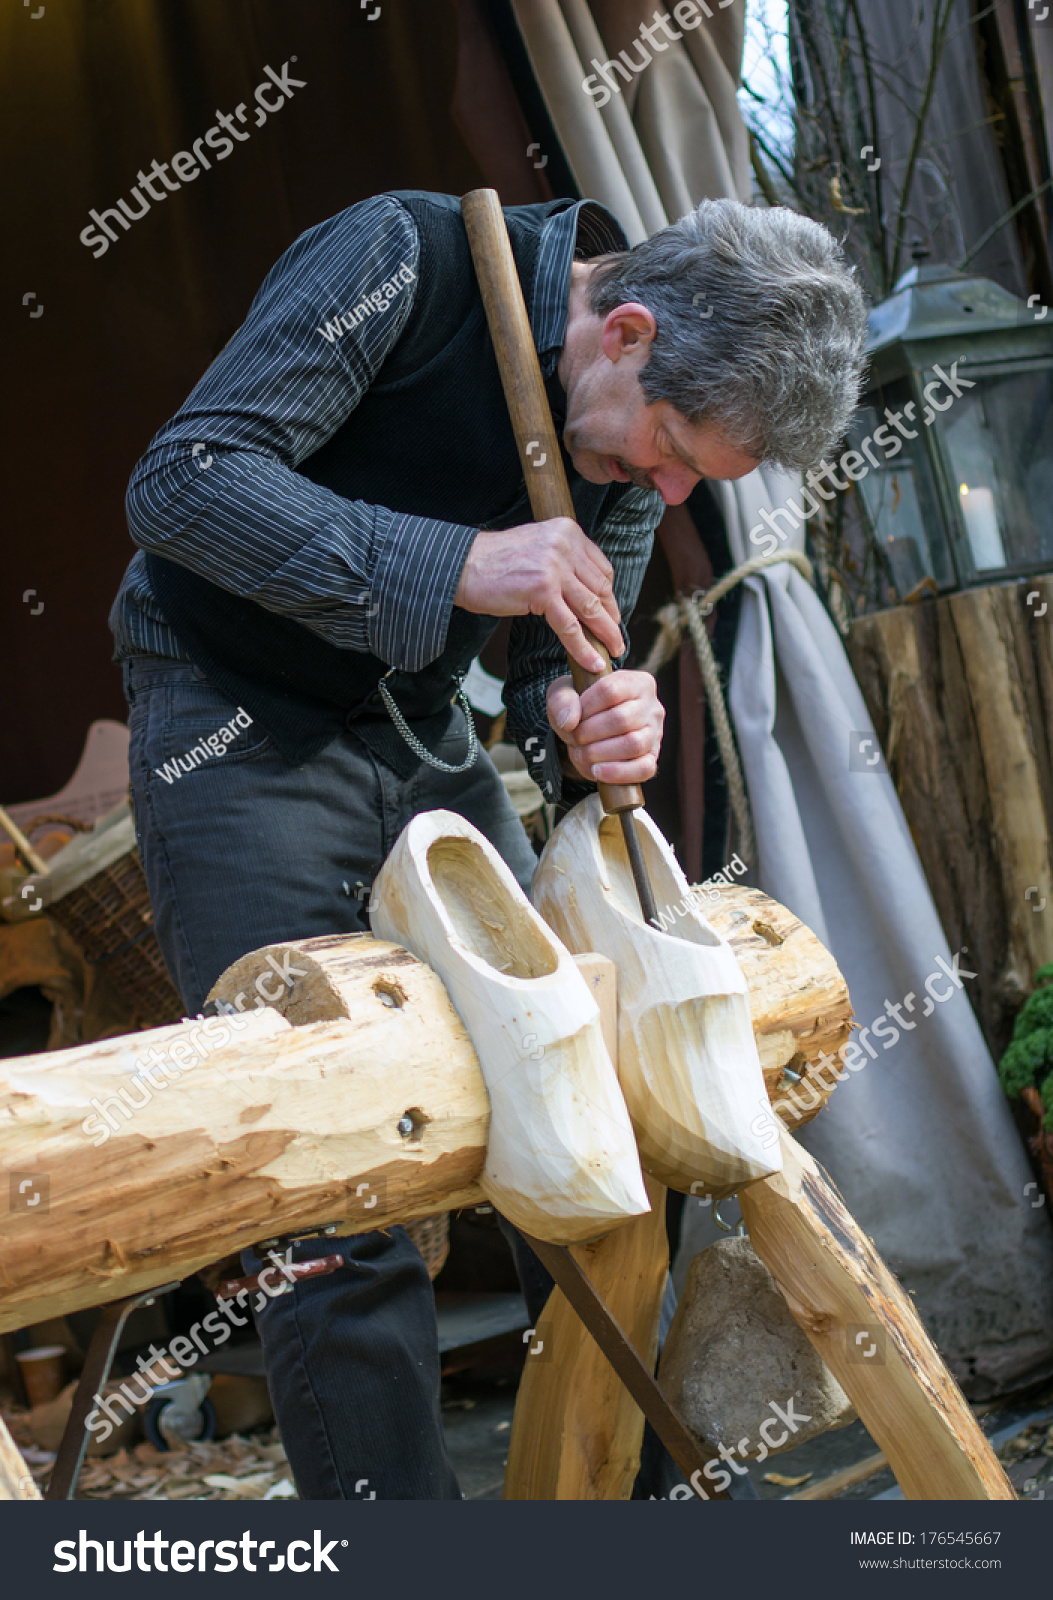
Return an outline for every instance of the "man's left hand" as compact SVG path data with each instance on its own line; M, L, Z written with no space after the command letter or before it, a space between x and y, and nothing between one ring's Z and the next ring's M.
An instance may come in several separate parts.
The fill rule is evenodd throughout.
M547 691L548 720L567 748L569 759L577 773L587 781L629 785L645 782L655 775L666 713L657 695L655 678L647 672L618 670L595 682L579 698L568 675L555 680Z

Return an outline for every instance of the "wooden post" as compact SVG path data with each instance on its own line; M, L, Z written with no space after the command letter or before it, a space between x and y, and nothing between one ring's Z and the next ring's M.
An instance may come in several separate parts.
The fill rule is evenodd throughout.
M543 1348L537 1357L528 1355L517 1398L504 1485L505 1500L628 1500L639 1466L645 1418L558 1287L550 1295L535 1333ZM645 1178L652 1211L592 1243L569 1247L592 1283L649 1368L656 1363L659 1319L669 1264L665 1217L666 1190L656 1179Z
M1017 1498L978 1423L928 1337L910 1301L848 1211L828 1176L807 1152L783 1130L783 1170L740 1190L739 1201L754 1249L775 1278L791 1312L853 1402L869 1432L888 1459L907 1500L994 1500Z
M1053 579L1047 576L967 590L946 598L896 608L855 620L847 646L951 948L968 948L969 966L978 972L969 994L989 1046L997 1058L1005 1048L1018 1007L1033 987L1036 968L1053 960L1053 865L1049 846L1053 821Z
M0 1418L0 1501L38 1501L42 1498L27 1465L4 1422Z
M561 1292L556 1288L547 1302L530 1348L542 1347L537 1355L528 1355L516 1402L504 1488L505 1500L561 1499L628 1500L638 1468L645 1418ZM655 1365L659 1318L668 1270L664 1186L649 1177L646 1181L652 1211L589 1244L571 1246L572 1252L647 1364ZM617 973L613 961L591 952L574 958L599 1003L607 1048L617 1066Z

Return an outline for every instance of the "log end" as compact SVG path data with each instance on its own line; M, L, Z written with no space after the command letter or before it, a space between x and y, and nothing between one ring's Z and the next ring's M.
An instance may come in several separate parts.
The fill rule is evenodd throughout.
M697 891L703 916L730 944L747 979L751 1015L766 1087L772 1103L783 1102L778 1111L788 1128L797 1129L817 1116L836 1085L832 1073L821 1071L821 1053L835 1054L849 1038L853 1015L847 985L832 955L813 932L787 909L755 887L711 883Z

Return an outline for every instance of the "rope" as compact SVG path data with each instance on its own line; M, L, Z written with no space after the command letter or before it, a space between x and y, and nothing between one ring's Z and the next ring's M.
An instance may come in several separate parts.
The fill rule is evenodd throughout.
M677 653L686 630L691 637L711 713L738 833L738 850L748 862L756 862L756 846L747 790L729 719L719 667L713 652L705 620L715 607L739 582L777 564L787 562L795 566L809 582L813 581L812 565L804 554L796 551L784 551L750 559L728 572L707 591L698 590L689 596L683 595L658 613L659 634L642 669L655 675Z

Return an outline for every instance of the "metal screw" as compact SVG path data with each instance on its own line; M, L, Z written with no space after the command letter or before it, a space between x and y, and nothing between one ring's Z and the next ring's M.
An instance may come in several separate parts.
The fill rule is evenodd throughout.
M400 1135L404 1138L410 1137L414 1131L414 1123L412 1118L408 1114L402 1116L397 1123L397 1129Z

